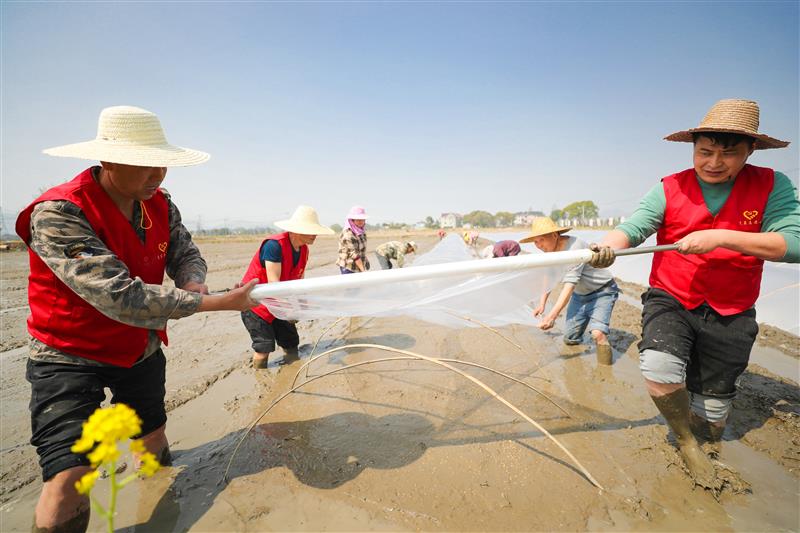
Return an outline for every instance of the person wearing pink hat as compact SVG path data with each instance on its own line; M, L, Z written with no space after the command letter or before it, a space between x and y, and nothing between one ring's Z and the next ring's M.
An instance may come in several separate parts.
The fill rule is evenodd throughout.
M366 253L367 236L365 230L367 215L364 207L360 206L353 206L350 210L347 216L347 224L343 229L340 235L339 240L338 258L336 263L339 267L342 274L349 274L357 272L364 272L370 269L370 265Z

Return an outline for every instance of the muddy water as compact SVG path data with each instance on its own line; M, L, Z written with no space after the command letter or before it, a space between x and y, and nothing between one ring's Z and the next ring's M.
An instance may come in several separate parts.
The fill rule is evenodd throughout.
M279 350L266 371L249 368L249 341L235 313L198 316L176 322L169 328L173 344L168 350L168 429L176 464L148 480L132 482L124 491L116 527L128 531L407 530L797 530L800 526L797 505L800 395L795 381L754 367L743 376L741 392L723 445L722 460L741 472L753 485L753 495L723 495L720 501L691 486L637 371L635 345L639 310L620 301L612 321L613 366L598 368L592 346L563 347L560 335L512 327L501 331L524 349L520 350L482 327L451 330L411 319L345 319L321 340L316 353L347 343L378 343L427 355L461 359L490 366L531 384L570 414L565 414L538 393L483 370L463 367L550 431L605 488L594 487L571 459L540 431L461 376L426 362L394 361L361 366L316 380L276 405L245 437L245 429L290 387L297 370L308 360L314 343L331 322L300 323L301 361L283 366ZM27 531L39 486L36 459L27 441L26 394L22 353L2 359L3 495L0 517L2 531ZM213 244L202 247L213 271L208 280L213 289L231 285L253 250L253 243ZM374 349L349 349L320 359L308 368L311 376L361 361L394 356ZM324 240L312 249L320 259L310 276L333 271L331 263L321 260L330 250ZM89 530L102 531L102 523L94 516ZM101 500L106 485L97 483ZM230 461L229 479L222 479Z

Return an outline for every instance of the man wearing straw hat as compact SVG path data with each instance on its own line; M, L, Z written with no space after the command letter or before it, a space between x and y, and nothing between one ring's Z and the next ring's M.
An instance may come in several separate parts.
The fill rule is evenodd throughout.
M274 222L275 226L286 231L282 233L268 236L262 242L251 262L241 282L246 283L256 279L260 284L303 279L309 252L308 246L314 243L318 235L333 235L334 231L319 223L318 216L313 208L301 205L295 211L290 219ZM299 336L294 323L276 318L265 305L260 305L241 312L242 320L251 337L252 343L254 368L266 368L269 354L275 350L276 343L285 350L284 364L298 359L297 349L299 344Z
M593 258L594 265L607 266L614 260L613 250L637 246L655 232L658 244L678 244L678 250L654 254L648 290L643 296L643 334L639 344L641 368L650 396L676 436L679 450L687 468L696 483L716 491L723 484L698 440L715 459L736 391L736 380L746 368L758 330L754 306L758 298L764 261L795 262L800 261L800 206L792 182L780 172L746 163L755 150L782 148L790 144L759 132L759 108L756 102L744 100L720 100L711 109L698 127L671 134L665 140L693 143L693 168L665 177L646 195L630 219L606 235Z
M610 365L612 361L612 350L607 338L612 311L619 294L619 290L612 275L608 270L594 267L585 263L580 263L567 271L563 278L563 289L549 313L543 314L550 292L543 293L538 306L534 310L534 316L544 316L538 327L543 330L551 329L563 309L567 307L564 343L568 345L581 344L584 333L588 329L596 344L598 364ZM589 248L587 243L576 237L563 235L571 228L558 226L548 217L538 217L533 220L531 234L522 239L521 243L533 242L538 249L546 253Z
M105 399L104 387L111 389L113 402L125 403L135 409L141 419L144 445L165 464L169 464L169 450L165 432L165 357L160 345L167 342L166 321L206 311L247 309L254 304L248 295L254 283L239 287L223 295L209 295L205 284L206 266L169 195L159 188L166 174L166 167L196 165L209 159L205 153L167 144L157 116L143 109L121 106L102 110L96 140L44 150L46 154L101 161L68 182L49 189L19 214L15 230L29 247L30 271L28 293L31 312L27 325L32 338L26 376L31 385L32 444L37 447L44 482L34 517L34 531L85 531L89 520L89 499L77 493L74 483L90 470L86 456L73 453L70 448L81 435L82 424ZM176 289L162 285L165 271L174 280Z

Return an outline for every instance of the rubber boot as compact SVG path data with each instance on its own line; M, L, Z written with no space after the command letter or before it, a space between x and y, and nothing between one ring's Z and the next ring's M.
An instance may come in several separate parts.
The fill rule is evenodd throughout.
M652 396L654 403L666 420L670 428L677 438L679 451L690 476L697 485L717 491L721 488L721 484L716 475L715 468L701 448L695 438L690 425L690 418L689 397L686 389L684 388L662 396Z
M596 344L597 352L597 363L600 365L604 365L608 366L612 365L613 359L613 354L611 346L608 344Z
M721 442L725 427L725 422L717 423L713 423L705 419L691 410L690 417L690 427L698 442L707 455L713 459L718 459L721 449Z

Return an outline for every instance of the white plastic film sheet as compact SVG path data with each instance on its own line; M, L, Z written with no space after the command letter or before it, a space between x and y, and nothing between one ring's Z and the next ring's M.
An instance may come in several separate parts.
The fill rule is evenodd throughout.
M531 302L538 304L539 297L558 283L569 266L587 261L592 253L587 250L475 260L475 250L467 247L459 237L451 234L436 245L430 252L420 255L410 267L257 285L252 294L277 317L286 320L304 320L360 316L409 316L449 327L478 326L466 318L491 326L514 324L536 325L540 320L532 316Z

